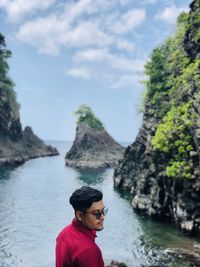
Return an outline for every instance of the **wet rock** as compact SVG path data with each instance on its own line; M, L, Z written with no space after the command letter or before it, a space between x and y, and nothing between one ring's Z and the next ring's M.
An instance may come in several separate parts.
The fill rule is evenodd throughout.
M127 265L121 262L116 261L112 261L110 264L105 266L106 267L129 267Z
M194 250L193 251L188 249L168 249L167 252L170 256L170 254L176 257L177 257L181 258L180 257L184 259L184 261L190 262L191 264L191 266L195 266L196 267L200 266L200 253L199 248L194 248Z

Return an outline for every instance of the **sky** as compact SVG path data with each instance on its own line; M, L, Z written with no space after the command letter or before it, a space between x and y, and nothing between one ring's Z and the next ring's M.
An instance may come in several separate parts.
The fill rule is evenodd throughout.
M167 37L173 35L176 30L176 18L183 11L188 11L191 0L78 0L0 0L0 32L5 36L8 49L12 50L12 57L9 61L10 69L9 74L15 84L15 89L20 107L20 115L23 128L29 124L38 136L44 140L74 140L76 129L76 118L73 113L83 104L90 106L94 113L101 121L111 136L118 141L134 142L142 122L142 115L139 111L142 104L142 96L145 90L145 86L141 81L145 80L144 67L153 49L161 45Z

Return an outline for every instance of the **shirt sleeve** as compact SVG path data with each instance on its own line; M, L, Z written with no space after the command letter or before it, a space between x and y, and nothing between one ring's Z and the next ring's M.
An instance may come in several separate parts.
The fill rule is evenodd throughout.
M92 247L94 248L89 248L78 254L75 260L74 265L76 267L89 267L87 266L94 267L104 267L104 264L101 252L98 247Z
M62 238L60 238L58 237L56 241L56 267L62 267L66 266L66 247L65 243Z

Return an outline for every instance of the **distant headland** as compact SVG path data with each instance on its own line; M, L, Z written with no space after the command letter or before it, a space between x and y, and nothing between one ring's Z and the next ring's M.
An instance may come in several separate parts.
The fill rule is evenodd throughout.
M48 156L59 155L57 149L47 145L33 133L32 129L28 126L23 130L21 125L20 118L19 110L20 106L17 101L16 96L14 89L14 84L8 75L9 67L7 60L11 55L11 51L7 50L4 36L0 32L0 165L17 165L23 163L29 159L34 158Z

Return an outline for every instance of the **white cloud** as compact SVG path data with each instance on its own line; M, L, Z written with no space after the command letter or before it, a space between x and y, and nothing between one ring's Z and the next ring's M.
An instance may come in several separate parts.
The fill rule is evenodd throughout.
M159 0L143 0L141 1L145 4L154 4Z
M129 1L111 0L98 0L94 1L90 0L82 0L77 2L68 2L62 10L58 10L51 15L30 20L21 25L16 35L18 39L31 45L37 47L39 52L54 55L58 54L61 47L71 48L86 47L88 46L101 47L115 46L118 50L131 52L134 50L134 46L130 41L117 38L113 33L127 33L142 22L145 17L145 10L132 9L122 15L119 21L120 15L114 15L105 13L118 3L125 5ZM55 0L47 0L51 2ZM7 0L0 0L1 1L9 1ZM24 0L16 0L19 1L26 1Z
M134 59L131 55L136 48L129 34L133 32L134 28L144 21L146 14L144 9L130 9L131 0L83 0L79 1L67 1L59 6L55 5L56 9L50 14L48 12L42 17L32 16L30 20L23 23L20 27L16 35L18 39L31 45L37 48L40 53L45 53L51 55L57 55L61 48L70 49L68 55L71 55L74 65L66 71L66 75L76 78L102 80L104 76L111 77L115 77L109 82L105 80L106 84L114 88L122 87L131 82L143 71L144 65L144 60ZM124 34L123 37L118 34ZM8 0L0 0L0 2Z
M66 30L66 26L64 22L63 21L58 19L55 15L51 15L53 16L46 17L45 19L40 19L40 18L36 20L27 22L23 25L22 25L17 34L17 38L20 40L38 48L40 53L46 53L52 55L58 54L60 46L62 42L63 34Z
M77 78L90 79L90 71L88 69L82 68L73 68L75 69L70 69L70 70L66 72L66 76L67 75Z
M131 87L138 86L140 82L140 81L144 79L144 76L139 75L135 74L130 74L128 75L123 75L118 78L115 79L110 85L110 87L114 89L118 89L126 87Z
M122 6L125 5L129 4L132 0L119 0L119 2Z
M75 53L74 57L73 57L75 61L80 62L100 62L105 59L108 58L109 55L106 49L87 49L85 50L79 51Z
M26 0L16 0L12 1L8 0L0 0L0 7L5 9L6 12L10 21L15 22L19 20L24 16L34 12L38 10L41 10L46 9L50 6L56 1L54 0L34 0L30 1Z
M135 59L129 59L122 57L115 56L111 55L110 58L110 63L112 67L123 72L132 71L130 72L136 71L134 72L139 72L143 71L144 67L144 62L143 60Z
M113 24L111 29L114 33L119 34L124 34L134 30L133 29L144 21L146 15L145 10L141 9L133 9L131 10L130 10L118 18L117 19Z
M86 50L80 51L75 54L74 59L75 61L80 62L101 62L105 63L114 69L115 69L122 72L132 71L130 72L142 72L144 68L144 64L145 62L144 60L134 59L128 59L128 58L117 55L112 54L107 51L109 50L103 49L88 49Z
M75 3L66 5L66 7L65 12L67 16L69 21L74 21L84 15L90 16L91 15L95 15L100 16L101 14L108 13L112 13L115 8L117 5L119 3L124 6L129 2L131 1L129 0L82 0L80 1L76 1Z
M116 44L117 46L120 50L124 50L129 52L133 52L135 49L135 45L132 43L126 40L121 39L117 39L119 40L116 40Z
M98 28L94 23L90 22L81 22L77 27L72 30L67 32L66 37L65 43L70 45L73 46L81 47L91 45L101 46L105 46L109 45L112 41L112 38L107 35Z
M162 20L166 22L167 23L171 24L175 24L176 22L176 20L178 16L181 12L186 11L187 13L188 9L189 8L183 7L181 7L179 8L174 5L167 7L161 12L156 14L155 19L158 20Z
M85 13L87 13L89 7L90 7L92 0L81 0L83 1L79 1L75 4L66 5L65 12L64 12L69 23L70 21L71 23L77 19L82 15Z
M58 53L61 46L70 47L79 47L90 46L94 45L98 47L108 46L112 42L112 38L100 30L94 23L90 22L84 22L80 23L77 27L71 28L70 24L65 20L55 15L27 22L21 26L17 34L18 39L24 42L26 42L38 48L40 53L41 52L49 54L54 55Z

